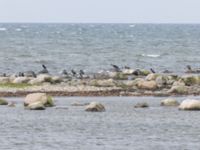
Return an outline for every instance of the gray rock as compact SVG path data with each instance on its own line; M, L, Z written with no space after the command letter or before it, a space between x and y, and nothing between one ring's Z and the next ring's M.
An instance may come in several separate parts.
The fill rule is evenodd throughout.
M105 107L100 103L96 102L91 102L88 106L87 104L85 111L97 112L101 112L105 111Z
M144 102L140 103L138 103L133 107L138 108L145 108L149 107L148 103Z

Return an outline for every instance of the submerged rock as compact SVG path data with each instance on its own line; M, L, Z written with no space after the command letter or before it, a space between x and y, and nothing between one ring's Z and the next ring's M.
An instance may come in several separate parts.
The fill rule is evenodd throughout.
M76 103L72 103L71 106L86 106L90 104L88 103L84 103L74 102Z
M144 102L142 103L138 103L133 107L138 108L145 108L149 107L148 103Z
M178 106L179 104L179 102L172 98L169 98L162 100L160 105L163 106Z
M105 109L104 105L100 104L102 103L95 102L91 102L88 106L87 104L85 111L97 112L101 112L105 111Z
M15 102L10 102L8 105L8 107L15 107L15 105L16 107Z
M200 110L200 101L199 100L187 99L183 101L182 102L179 107L179 110Z
M54 106L54 103L52 97L47 95L46 93L35 93L31 94L28 94L25 99L24 102L24 106L28 106L29 104L37 102L41 102L45 107L50 107Z
M0 105L8 105L8 103L5 99L1 98L0 99Z
M33 110L45 110L45 107L43 103L41 102L43 101L35 101L37 102L30 103L26 108L26 109Z

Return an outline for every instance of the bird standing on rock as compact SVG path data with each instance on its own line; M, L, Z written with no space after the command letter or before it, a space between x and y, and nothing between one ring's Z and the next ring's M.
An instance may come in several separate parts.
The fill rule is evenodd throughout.
M111 65L114 69L116 72L120 72L122 70L116 65L111 64Z
M76 73L72 68L71 72L73 76L76 76Z
M49 72L47 69L47 68L43 63L42 68L43 66L43 70L39 71L38 74L48 74Z

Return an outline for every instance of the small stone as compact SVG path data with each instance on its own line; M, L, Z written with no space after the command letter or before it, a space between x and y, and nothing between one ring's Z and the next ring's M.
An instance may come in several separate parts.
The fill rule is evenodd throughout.
M85 111L97 112L101 112L105 111L105 107L100 103L96 102L91 102L88 106L87 104Z
M133 107L138 108L146 108L150 106L145 102L141 103L138 103Z
M179 102L174 99L170 98L168 98L161 101L161 106L178 106L179 104Z

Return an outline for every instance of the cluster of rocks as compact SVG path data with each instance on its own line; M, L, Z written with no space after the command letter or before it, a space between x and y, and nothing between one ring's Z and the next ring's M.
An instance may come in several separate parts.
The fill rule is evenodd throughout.
M44 110L48 107L54 107L55 105L53 98L45 93L31 93L26 96L24 100L24 108L30 110ZM92 103L87 103L83 104L77 103L72 104L72 106L86 106L85 111L96 112L101 112L105 111L105 107L101 103L95 102L90 102ZM14 102L8 103L9 102L2 98L0 98L0 105L8 105L10 107L15 107L15 103ZM55 107L58 109L62 108L62 109L66 107Z
M162 100L160 104L162 106L171 107L169 106L174 107L178 107L179 110L200 110L200 100L190 99L183 100L180 104L177 100L176 100L172 98L168 98L163 100ZM137 103L135 106L135 108L146 108L150 106L145 102L141 103Z
M51 75L47 73L40 74L33 76L13 76L15 75L8 76L4 76L0 77L0 84L10 84L8 83L17 84L22 84L20 83L31 85L37 85L39 92L43 85L48 83L49 87L52 85L57 85L58 91L64 87L68 87L70 90L70 87L77 87L77 89L81 89L87 92L87 89L95 89L94 87L98 87L96 89L101 88L101 91L106 91L106 88L112 89L116 89L121 90L118 95L126 96L143 95L154 95L158 96L169 95L189 95L187 94L200 95L200 75L196 74L189 74L191 73L180 75L169 73L152 73L153 71L144 70L136 69L128 69L118 70L118 69L114 71L107 71L96 73L91 75L87 75L87 77L78 78L74 78L67 76L57 76ZM48 87L42 91L50 89ZM65 89L60 91L65 92Z
M29 94L25 97L24 104L25 109L32 110L45 110L47 106L48 107L53 107L55 106L53 98L45 93L31 93L33 94ZM176 100L172 98L169 98L162 100L160 103L161 106L164 106L171 107L169 106L178 107L179 110L200 110L200 100L190 99L183 100L180 104L177 100ZM78 103L73 103L72 106L86 106L85 109L85 111L96 112L103 112L106 110L104 105L98 102L93 102L89 103L82 103L84 104ZM4 99L0 98L0 105L7 105L10 107L15 107L15 104L13 103L9 103ZM133 107L138 108L147 108L149 107L148 103L144 102L140 102L142 103L138 103ZM64 108L65 110L65 107L56 107L57 109Z

